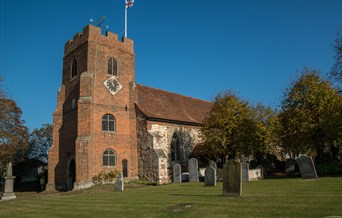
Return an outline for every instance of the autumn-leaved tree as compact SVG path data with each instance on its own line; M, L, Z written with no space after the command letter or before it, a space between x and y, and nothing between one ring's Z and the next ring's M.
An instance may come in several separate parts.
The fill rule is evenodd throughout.
M29 139L29 157L38 159L46 163L48 162L48 150L51 146L52 142L52 125L50 124L44 124L40 129L36 129L30 134Z
M28 130L21 118L22 112L20 108L16 104L13 100L1 96L0 101L0 170L1 176L6 164L6 163L10 161L14 163L20 161L25 158L27 148L28 136Z
M329 82L323 79L316 70L312 71L305 68L297 81L294 82L285 92L284 98L282 101L282 110L279 116L282 128L281 132L282 146L286 151L295 156L301 153L317 153L319 159L325 147L336 148L336 146L341 145L342 139L342 97L338 94L338 90L334 89Z
M254 118L258 126L257 133L260 139L259 143L259 147L262 148L263 154L267 154L269 153L273 154L277 156L281 156L281 149L279 146L281 143L278 133L281 128L277 111L273 108L265 105L261 103L259 103L252 108L254 113ZM258 154L262 154L260 151Z
M334 55L335 62L331 70L330 74L333 79L339 84L340 88L342 88L342 31L340 32L339 32L334 44L335 56Z
M201 130L201 136L203 140L203 150L210 156L217 157L236 158L234 157L248 156L257 151L263 150L266 148L264 143L265 135L261 130L262 126L255 119L256 115L253 109L249 106L248 102L241 99L231 92L227 91L228 92L219 93L216 97L213 106L204 121L204 126Z
M5 91L3 85L4 76L1 74L0 75L0 98L4 98L5 96Z

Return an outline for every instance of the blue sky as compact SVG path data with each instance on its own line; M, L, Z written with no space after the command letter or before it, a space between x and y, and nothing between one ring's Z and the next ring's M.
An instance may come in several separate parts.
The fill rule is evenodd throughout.
M219 91L230 90L237 92L239 96L254 103L261 102L275 107L279 106L284 91L291 83L304 66L319 69L323 73L328 72L333 64L334 53L332 45L338 31L342 28L342 0L222 0L171 0L167 1L147 0L135 0L134 6L128 10L128 37L134 40L136 60L136 82L141 84L211 101ZM106 15L105 25L109 25L109 30L122 35L124 30L124 0L104 0L100 1L80 0L71 1L67 0L1 0L0 74L5 76L4 85L9 96L16 101L23 111L23 118L30 129L38 128L45 123L52 123L52 114L56 107L57 91L61 84L62 63L64 43L85 27L91 18L95 19Z

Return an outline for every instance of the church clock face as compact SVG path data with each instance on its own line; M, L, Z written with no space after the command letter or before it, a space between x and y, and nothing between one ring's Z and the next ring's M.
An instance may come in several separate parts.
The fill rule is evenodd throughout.
M112 95L114 95L123 88L122 87L122 86L116 78L116 76L115 78L114 76L109 78L103 83L108 90Z

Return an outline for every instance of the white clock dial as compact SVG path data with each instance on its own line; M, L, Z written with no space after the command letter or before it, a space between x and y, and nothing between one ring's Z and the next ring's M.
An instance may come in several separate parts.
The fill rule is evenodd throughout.
M122 85L119 82L116 77L111 77L109 78L103 83L108 90L112 95L114 95L119 91L122 89Z

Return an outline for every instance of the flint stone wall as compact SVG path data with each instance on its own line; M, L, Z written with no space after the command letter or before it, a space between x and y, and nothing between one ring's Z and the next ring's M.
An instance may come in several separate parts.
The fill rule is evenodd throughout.
M139 157L138 166L139 178L160 183L168 183L172 181L172 166L175 162L171 160L171 144L175 133L178 134L184 148L183 151L183 161L179 162L183 166L187 166L188 157L193 150L195 145L200 142L199 133L199 127L193 126L184 126L175 124L149 121L141 113L137 112L137 128L138 150Z

